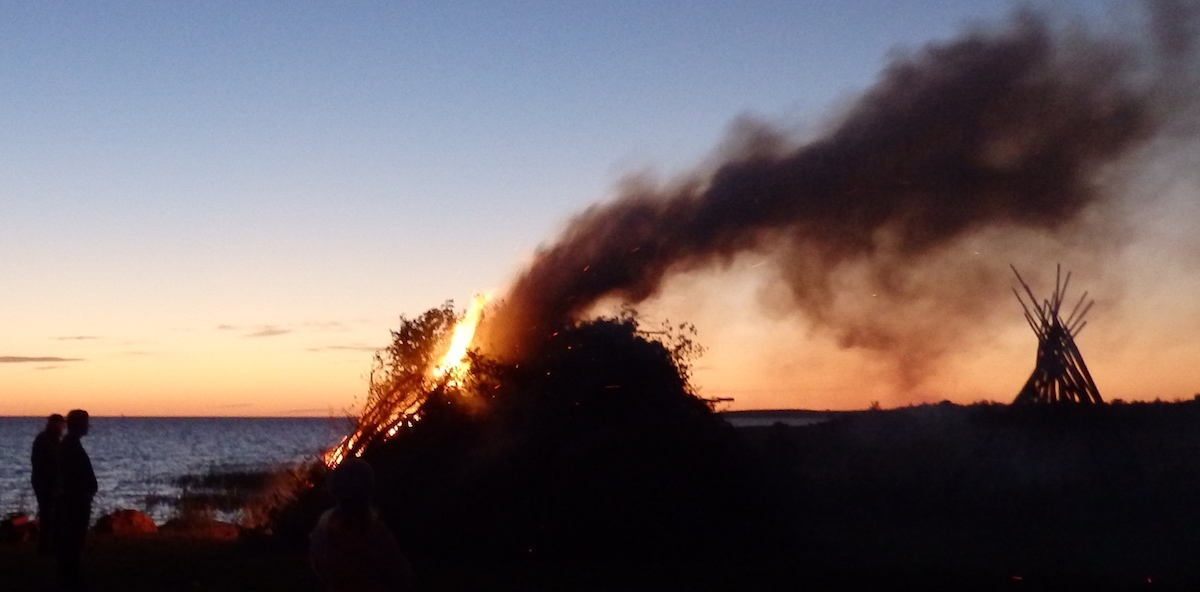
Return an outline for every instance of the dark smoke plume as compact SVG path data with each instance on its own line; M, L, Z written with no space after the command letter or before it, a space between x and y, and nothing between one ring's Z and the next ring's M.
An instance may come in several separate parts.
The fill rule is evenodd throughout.
M923 333L895 325L895 319L911 320L916 309L938 314L926 324L942 324L981 303L983 286L992 300L1008 291L983 266L930 275L928 267L949 249L990 233L1058 237L1077 232L1090 213L1114 197L1102 174L1144 145L1167 125L1181 101L1178 93L1163 101L1167 61L1191 52L1191 33L1176 27L1151 43L1124 42L1088 33L1078 27L1060 32L1036 15L1021 12L1000 30L975 29L956 40L896 59L825 135L798 147L764 126L744 126L736 149L715 166L665 187L633 183L611 202L595 205L578 215L554 242L541 248L484 325L488 347L501 356L517 357L557 327L574 321L604 299L636 304L658 294L666 278L676 273L728 264L744 252L769 256L786 284L787 301L821 329L832 331L842 345L889 351L937 352L916 342ZM874 308L866 314L842 290L846 276L853 276ZM1160 11L1185 2L1163 0L1155 5Z

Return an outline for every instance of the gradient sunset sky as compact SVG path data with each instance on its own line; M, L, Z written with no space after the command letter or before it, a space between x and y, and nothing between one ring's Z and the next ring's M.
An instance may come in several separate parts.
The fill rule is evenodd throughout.
M967 26L1006 19L1017 4L982 0L842 1L838 2L419 2L5 3L0 25L0 321L0 415L41 415L81 407L97 415L341 415L362 402L373 352L387 343L400 315L414 316L449 299L465 304L476 293L498 292L574 213L610 197L623 178L636 174L669 177L704 162L720 145L733 120L747 114L802 134L818 127L874 81L890 56L954 37ZM757 306L767 281L749 256L730 269L679 277L664 296L642 308L650 318L695 322L708 353L698 362L696 381L703 396L735 398L730 408L863 408L873 400L891 406L947 399L1011 401L1032 369L1036 343L1011 292L994 296L1012 314L982 320L966 346L948 353L919 384L898 385L892 369L866 352L840 349L797 315L776 316ZM1130 209L1130 237L1072 281L1098 298L1079 345L1106 399L1174 399L1200 393L1200 193L1196 167L1158 174L1151 207ZM1058 15L1120 30L1140 17L1126 2L1034 2ZM980 253L1027 270L1041 293L1051 290L1058 251L1039 256Z

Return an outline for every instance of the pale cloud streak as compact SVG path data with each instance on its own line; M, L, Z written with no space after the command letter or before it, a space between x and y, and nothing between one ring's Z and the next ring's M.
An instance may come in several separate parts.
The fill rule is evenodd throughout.
M350 323L343 321L309 321L311 322L294 323L279 325L274 324L250 325L219 324L214 328L218 331L225 332L248 332L242 336L249 338L270 337L299 332L310 333L339 333L351 330ZM313 350L336 349L354 349L359 346L331 346L327 348L313 348ZM368 349L372 351L379 348L372 347Z
M270 337L287 334L293 331L290 329L268 325L263 327L256 331L245 336L249 338Z
M313 347L308 349L308 351L318 353L336 351L374 352L383 348L379 347L364 345L326 345L328 346Z
M0 363L50 363L83 361L83 358L67 358L51 356L0 356Z
M319 332L341 332L349 330L347 323L340 321L315 321L302 323L301 326L307 329Z

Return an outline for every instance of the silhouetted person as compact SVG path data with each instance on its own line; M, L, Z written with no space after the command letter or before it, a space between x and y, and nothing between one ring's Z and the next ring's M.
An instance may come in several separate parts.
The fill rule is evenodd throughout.
M329 490L337 501L337 505L322 515L310 537L310 559L313 570L330 592L406 592L412 589L411 569L388 527L384 524L370 504L374 491L374 474L371 466L361 459L344 460L329 476Z
M48 554L52 551L55 510L58 493L59 453L60 443L65 425L64 417L58 413L49 416L44 430L36 436L32 447L31 460L32 484L38 506L38 550L40 554Z
M89 458L79 439L89 432L89 416L85 410L72 410L66 415L67 433L60 446L59 463L60 490L55 545L59 583L63 590L79 590L83 588L80 565L81 552L90 521L92 499L97 490L97 481Z

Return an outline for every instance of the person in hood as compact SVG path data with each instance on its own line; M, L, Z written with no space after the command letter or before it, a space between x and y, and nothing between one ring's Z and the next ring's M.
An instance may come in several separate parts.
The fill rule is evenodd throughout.
M310 562L314 572L330 592L408 592L413 590L411 567L391 532L371 504L374 494L375 482L373 468L363 459L355 458L343 461L329 476L328 488L338 504L322 515L310 536Z

